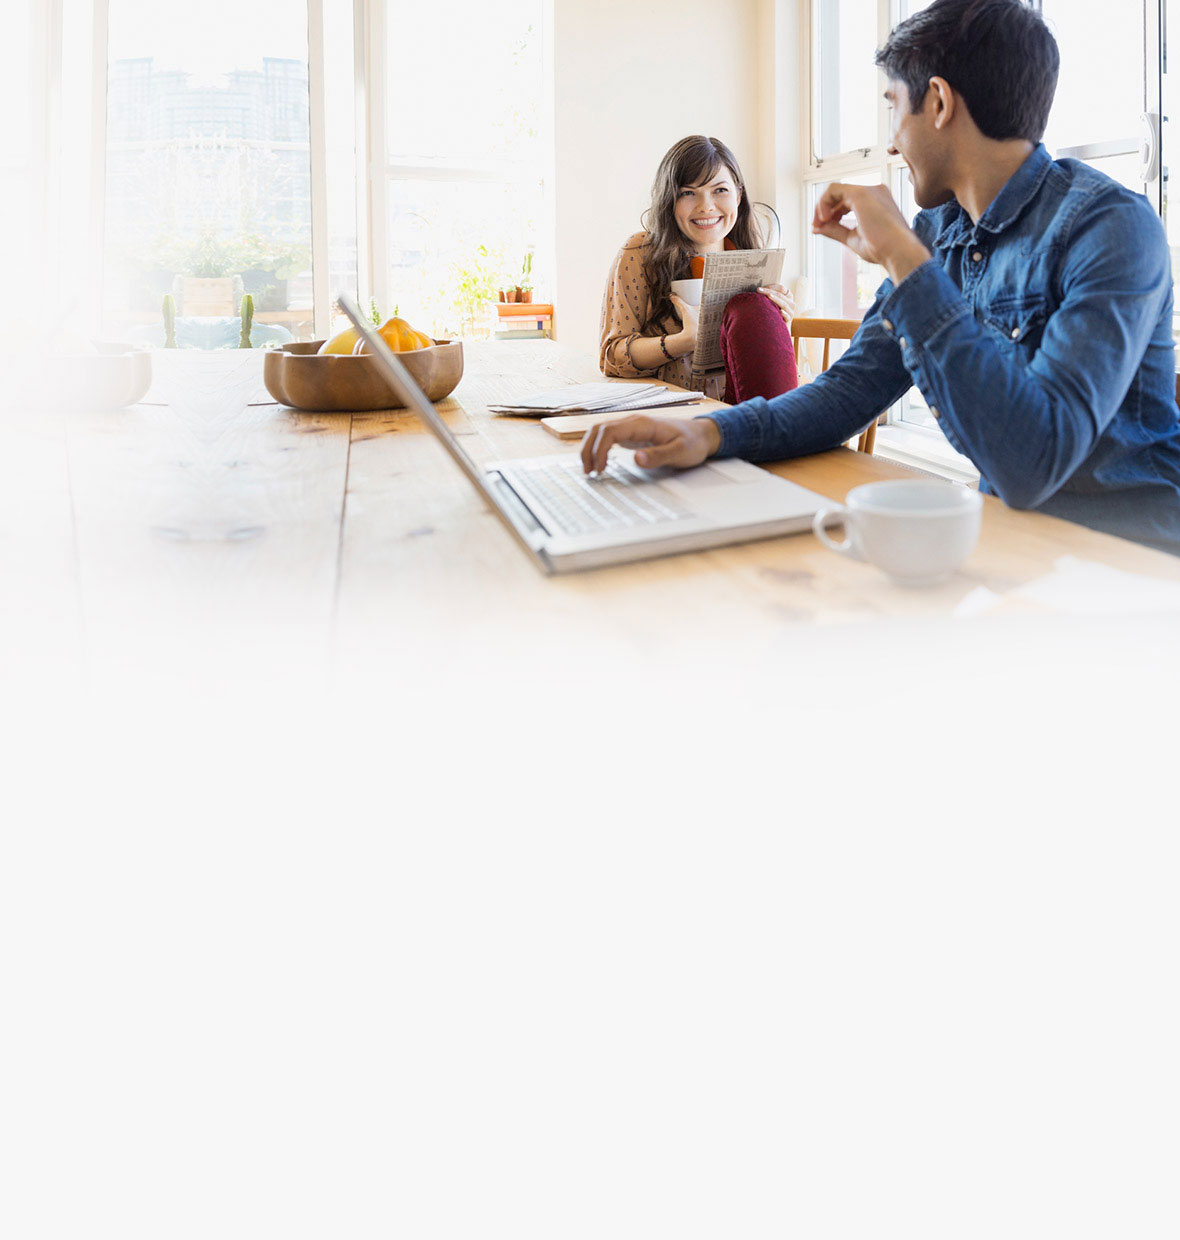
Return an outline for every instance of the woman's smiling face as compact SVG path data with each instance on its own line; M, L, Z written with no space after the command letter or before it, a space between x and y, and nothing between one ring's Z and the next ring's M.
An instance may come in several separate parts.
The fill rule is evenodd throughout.
M674 214L680 232L702 252L719 251L724 248L724 240L736 223L740 194L731 172L723 166L704 181L696 185L680 187L677 191Z

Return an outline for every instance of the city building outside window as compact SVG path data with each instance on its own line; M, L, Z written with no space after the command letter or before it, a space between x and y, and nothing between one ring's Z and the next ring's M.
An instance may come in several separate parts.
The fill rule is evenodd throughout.
M252 295L258 341L309 338L314 328L308 39L306 0L286 0L283 22L274 22L271 13L217 0L183 12L143 0L109 0L103 229L103 306L105 327L135 340L162 343L161 305L167 293L175 298L179 342L214 346L230 341L243 295ZM210 28L233 31L233 38L208 39Z

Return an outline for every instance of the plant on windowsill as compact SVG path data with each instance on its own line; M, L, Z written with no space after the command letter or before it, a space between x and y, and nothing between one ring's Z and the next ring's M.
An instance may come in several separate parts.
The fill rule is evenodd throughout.
M533 257L533 252L530 248L526 253L522 265L521 278L515 289L517 302L532 303L532 284L531 277Z
M455 263L450 272L450 284L452 289L453 313L457 313L461 328L461 334L469 338L476 334L476 324L484 312L487 304L498 296L503 302L505 293L498 288L500 281L498 258L490 252L486 245L481 244L469 258Z
M238 347L247 349L252 348L251 333L254 314L254 301L252 295L248 293L243 296L240 311L240 335Z
M177 349L177 342L175 330L176 322L176 308L174 296L170 293L163 295L162 310L165 332L164 348Z
M203 302L229 303L221 311L204 307L196 313L232 314L243 293L252 294L258 312L285 310L288 306L288 281L311 268L310 246L293 240L250 234L234 238L223 238L210 229L196 236L178 238L162 235L147 243L128 244L116 264L130 275L129 299L133 309L156 308L162 294L171 291L180 300L179 311L188 314L195 312L180 301L184 291ZM205 281L201 286L183 282L196 280Z
M235 274L240 275L245 292L253 294L258 311L286 310L288 306L288 281L311 268L310 248L306 245L281 239L268 239L253 234L239 239L229 247L229 258Z

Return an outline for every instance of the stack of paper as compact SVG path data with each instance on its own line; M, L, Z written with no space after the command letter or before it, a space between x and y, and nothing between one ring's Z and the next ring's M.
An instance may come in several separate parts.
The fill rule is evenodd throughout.
M489 405L488 410L494 413L541 417L560 414L619 412L696 403L703 398L703 393L694 391L676 391L660 384L629 384L613 382L573 385L528 396L515 403Z

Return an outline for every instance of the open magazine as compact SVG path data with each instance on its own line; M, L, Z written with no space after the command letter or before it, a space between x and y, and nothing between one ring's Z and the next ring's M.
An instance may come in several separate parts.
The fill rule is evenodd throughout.
M723 365L720 343L720 332L723 313L730 298L741 292L754 291L760 287L780 282L785 252L782 248L759 250L733 250L705 254L698 336L691 363L692 373L698 374L719 369Z

